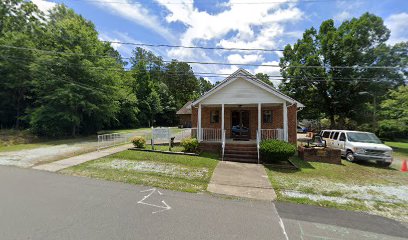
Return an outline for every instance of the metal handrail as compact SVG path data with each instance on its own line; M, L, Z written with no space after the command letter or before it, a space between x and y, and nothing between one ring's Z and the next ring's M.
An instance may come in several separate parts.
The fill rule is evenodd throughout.
M260 146L260 134L258 130L256 132L256 137L257 151L258 165L260 162L260 154L259 150Z
M222 161L224 161L224 153L225 149L226 135L226 130L223 130L222 133Z

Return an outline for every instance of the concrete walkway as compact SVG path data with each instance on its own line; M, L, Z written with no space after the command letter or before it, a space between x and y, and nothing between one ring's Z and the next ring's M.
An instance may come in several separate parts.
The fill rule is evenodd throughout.
M42 170L53 172L56 172L65 168L81 164L82 163L93 160L113 154L119 152L126 150L134 145L130 144L124 144L126 145L122 145L101 150L80 155L61 160L53 162L46 164L40 165L33 167L33 169Z
M266 172L262 165L245 163L223 161L218 163L207 189L210 192L219 194L254 199L272 201L276 199L276 195L271 185Z

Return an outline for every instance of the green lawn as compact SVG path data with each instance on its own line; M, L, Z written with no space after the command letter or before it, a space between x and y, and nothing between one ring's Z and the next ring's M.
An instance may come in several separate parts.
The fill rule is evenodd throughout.
M285 201L351 210L357 210L392 218L403 221L408 222L408 197L406 193L408 192L408 174L399 171L392 168L380 168L371 163L352 163L342 160L342 165L302 161L297 157L291 159L299 169L297 170L287 170L279 169L269 166L265 166L270 180L278 196L278 200Z
M394 156L404 158L408 158L408 139L400 139L397 141L386 141L385 144L393 148L394 152Z
M98 131L98 134L102 134L119 133L129 133L141 131L147 131L152 129L150 128L133 128L131 129L124 129L108 130L104 130Z
M163 151L169 151L169 146L167 145L155 145L154 148L154 150ZM184 148L180 146L173 146L171 149L172 152L182 152ZM145 149L150 150L152 150L152 146L147 144Z
M194 192L205 191L218 161L218 156L212 155L206 155L198 157L194 156L176 155L137 151L129 150L112 155L63 170L60 172L67 174L91 177L134 184L139 184L173 190L189 192Z

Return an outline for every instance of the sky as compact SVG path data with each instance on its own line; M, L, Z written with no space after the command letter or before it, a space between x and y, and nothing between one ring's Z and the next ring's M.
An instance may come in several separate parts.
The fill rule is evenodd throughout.
M361 16L365 12L373 13L383 18L386 26L391 30L391 36L387 43L392 44L402 41L408 41L408 0L51 0L32 0L45 13L57 3L63 3L94 23L99 34L99 38L106 41L193 46L232 48L283 49L285 45L295 43L306 29L313 27L318 29L322 21L329 19L334 19L336 26L340 25L342 21ZM234 51L159 47L144 47L166 60L176 59L182 61L215 62L238 64L277 65L282 52L276 51ZM253 73L261 72L273 76L280 76L279 67L259 66L215 65L191 64L195 73L230 74L241 67ZM122 56L129 57L134 46L115 43L111 45L120 52ZM212 77L207 75L209 80L213 82L222 80L222 77Z

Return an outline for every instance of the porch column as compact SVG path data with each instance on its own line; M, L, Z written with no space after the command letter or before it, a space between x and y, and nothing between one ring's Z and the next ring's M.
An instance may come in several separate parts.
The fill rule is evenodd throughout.
M283 140L288 141L288 124L287 111L287 107L286 100L283 104L283 128L284 134L283 132L284 138L285 139Z
M201 114L202 110L201 103L199 103L198 108L198 126L197 133L198 141L200 142L202 139L201 122Z
M261 103L258 103L258 133L260 137L261 135L261 115L262 117L261 110Z
M224 102L222 105L222 117L221 121L222 119L221 123L222 135L223 133L225 128L224 123Z

